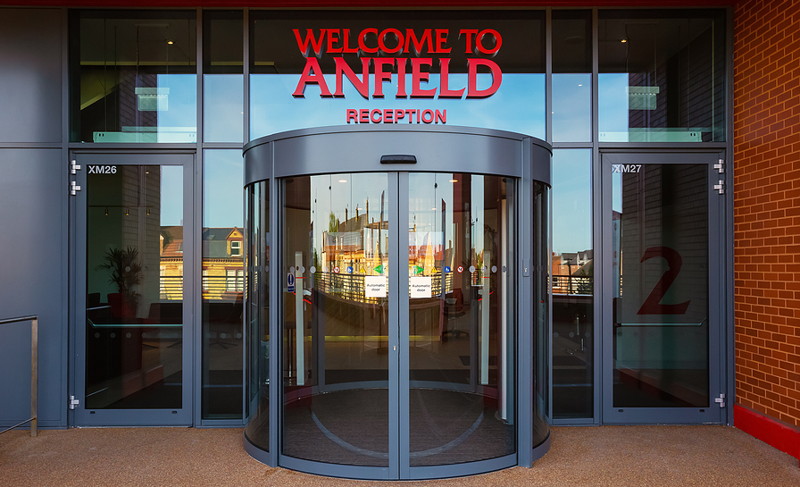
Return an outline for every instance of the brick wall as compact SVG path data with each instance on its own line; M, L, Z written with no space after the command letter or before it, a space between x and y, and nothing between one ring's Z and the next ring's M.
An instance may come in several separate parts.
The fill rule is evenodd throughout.
M737 3L735 10L734 144L735 160L735 300L737 401L740 405L796 427L800 427L800 2L789 0L744 0Z

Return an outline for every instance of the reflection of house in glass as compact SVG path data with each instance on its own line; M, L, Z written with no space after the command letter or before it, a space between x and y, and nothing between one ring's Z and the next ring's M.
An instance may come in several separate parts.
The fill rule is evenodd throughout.
M243 235L241 229L237 228L223 227L225 228L204 228L203 232L202 291L204 300L226 300L239 298L244 290L243 243Z
M324 271L330 271L337 266L343 270L353 267L353 274L382 274L388 266L388 239L389 221L367 221L367 212L342 222L337 222L331 225L331 229L323 232L323 245L321 254L317 263L317 255L314 263Z
M205 228L203 232L202 290L204 300L236 300L244 291L243 236L241 229L234 227L225 228ZM163 226L161 230L160 283L160 297L164 300L183 300L183 226Z
M553 276L552 291L555 294L592 294L593 258L593 249L576 252L569 252L558 254L553 254L552 259L552 272Z

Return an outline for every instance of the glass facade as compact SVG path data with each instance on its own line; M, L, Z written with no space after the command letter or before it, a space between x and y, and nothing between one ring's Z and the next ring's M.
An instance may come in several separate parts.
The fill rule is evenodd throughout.
M598 28L599 70L599 136L601 141L618 142L704 142L725 140L725 42L724 11L687 11L654 10L619 11L601 11Z
M404 110L403 117L392 116L394 124L419 124L421 119L417 111L436 110L445 115L447 124L509 130L545 139L545 93L544 14L540 11L515 12L513 16L503 12L483 12L479 15L467 12L271 12L251 12L251 60L250 139L299 128L347 124L347 109ZM319 74L307 83L298 83L302 73ZM501 67L502 73L488 71L480 61ZM491 96L478 95L500 83L499 89ZM471 69L478 69L474 88L469 83ZM480 36L482 44L470 39L485 31L496 33ZM440 45L436 32L447 33ZM362 47L368 50L362 57L355 52ZM438 117L434 123L446 123ZM306 59L315 61L311 68Z
M244 250L255 252L254 243L241 241L235 232L250 223L241 220L241 141L295 128L355 124L347 110L380 110L385 124L385 111L407 110L401 123L422 123L422 110L446 112L446 124L512 130L553 142L553 246L548 265L552 267L553 300L552 399L552 418L567 421L582 419L597 422L597 339L599 331L595 299L600 290L594 278L594 231L591 221L600 196L594 192L601 153L609 147L668 147L674 143L703 145L726 141L727 33L725 10L544 9L520 11L278 11L254 10L202 10L201 22L195 10L73 11L70 20L70 141L101 150L111 143L122 144L127 152L168 146L194 152L202 165L196 185L202 204L203 232L183 238L200 242L203 259L195 264L203 284L195 287L201 315L202 363L199 382L203 422L240 418L242 331L232 324L244 313L251 327L267 311L257 307L243 311L241 296L246 287L266 285L244 270L267 272L263 261L243 262ZM502 84L490 97L470 97L470 62L492 61L502 69ZM467 30L448 39L456 49L448 57L420 39L427 29ZM473 91L491 90L497 75L484 65L475 72ZM250 366L263 367L270 333L263 329L261 350L250 344ZM364 47L377 50L364 68L363 56L345 50L365 31ZM319 59L319 76L299 87L301 76L308 74L307 58ZM471 51L463 48L473 29L489 29L498 33L482 36ZM249 377L246 381L245 404L266 391ZM224 250L228 265L218 259L221 229L229 229ZM328 37L315 49L321 31L340 33L338 40ZM412 42L406 30L393 31L400 23L416 33ZM430 58L416 67L410 58ZM352 33L349 45L343 37L345 29Z
M71 140L75 142L106 143L189 143L197 141L197 94L196 83L197 63L196 32L194 11L136 11L103 12L81 11L73 17L71 52L73 65L72 122Z

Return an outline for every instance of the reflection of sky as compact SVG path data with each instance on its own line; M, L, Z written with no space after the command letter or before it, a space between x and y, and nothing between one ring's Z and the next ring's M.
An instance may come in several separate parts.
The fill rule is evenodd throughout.
M552 79L553 112L552 117L553 128L552 132L554 142L586 142L591 141L591 74L570 74L553 74Z
M237 74L215 75L204 75L204 142L241 142L243 138L243 75Z
M196 84L196 74L158 74L158 88L169 88L168 101L168 110L159 110L158 115L159 132L163 128L186 127L196 130L196 115L197 107Z
M384 194L384 220L389 220L389 213L390 205L388 187L388 176L384 173L362 173L358 174L336 174L311 177L310 192L312 212L311 218L314 226L314 232L313 241L315 250L318 255L322 254L324 242L322 238L322 233L329 230L331 214L342 223L355 217L357 213L363 216L369 205L368 221L380 222L381 210L381 195ZM383 248L385 254L389 249ZM393 232L395 227L391 226Z
M203 191L203 227L234 227L243 228L243 157L240 150L205 150L204 154Z
M552 196L553 214L553 252L557 254L582 251L593 248L592 240L591 183L591 149L560 149L554 151L552 180L553 184Z
M507 130L545 138L545 78L543 74L504 74L501 88L491 97L479 99L430 99L394 98L395 89L391 83L384 83L385 99L367 99L362 98L348 80L343 81L345 98L320 98L318 85L307 85L304 98L296 98L292 96L299 79L299 74L285 75L251 75L251 139L282 131L319 126L346 125L346 109L374 108L387 109L430 109L447 110L447 124ZM467 80L466 73L450 74L450 89L466 88ZM478 74L478 89L487 89L491 81L490 74ZM421 89L439 87L438 74L431 74L429 84L421 83ZM325 75L330 91L335 91L335 75ZM406 89L411 90L410 77Z
M622 136L619 134L627 134L629 125L628 95L629 73L600 73L598 83L598 114L599 132L609 134L600 137L600 141L627 141L627 135Z
M183 166L177 166L161 165L161 226L179 226L183 225Z
M455 226L453 214L453 185L458 183L451 183L452 174L409 173L409 196L408 200L410 227L416 229L414 237L416 241L410 241L408 245L421 245L432 238L431 244L447 246L447 240L454 240L454 234ZM443 228L442 219L442 200L445 200L445 220L446 228ZM481 176L474 176L473 181L477 178L483 179Z

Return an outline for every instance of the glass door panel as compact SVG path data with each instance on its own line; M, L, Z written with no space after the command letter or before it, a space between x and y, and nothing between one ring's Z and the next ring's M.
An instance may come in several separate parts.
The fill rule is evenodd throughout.
M664 164L638 159L603 166L610 174L611 192L610 211L605 224L610 232L610 281L612 360L610 372L613 388L607 417L622 419L629 416L633 422L647 421L644 411L658 411L662 422L671 416L664 411L683 409L676 418L685 418L688 413L713 417L711 394L717 392L716 369L718 354L715 300L710 281L719 268L711 251L715 239L711 216L716 200L710 198L709 165L692 162Z
M511 227L515 185L502 177L451 173L362 173L295 177L283 181L282 219L284 232L282 249L283 301L283 429L281 454L291 458L360 467L408 468L457 464L506 456L516 453L514 376L516 307L512 267L515 229ZM400 240L390 215L397 214L408 233L408 248L392 254ZM390 269L390 261L407 267L408 297L390 293L407 274ZM408 329L408 360L394 345ZM397 437L409 450L400 452L391 446ZM407 370L409 388L400 391L401 378ZM394 208L396 200L408 202L407 211ZM390 300L395 300L402 311L390 312Z
M389 176L383 172L295 177L284 181L282 206L283 236L282 275L286 276L283 288L283 454L297 458L337 464L363 466L389 466L389 389L389 251L390 225Z
M187 338L185 264L191 256L184 253L184 249L191 249L190 233L184 226L187 211L184 202L187 173L178 155L173 164L158 164L159 156L147 156L143 164L116 163L131 156L88 157L79 159L84 165L84 190L78 202L84 217L79 217L79 267L85 271L77 287L85 292L85 307L79 311L82 342L78 344L79 368L82 372L77 387L80 403L77 424L170 424L191 422L190 390L186 366L190 355Z
M410 466L446 465L499 457L515 453L513 374L514 353L512 283L509 261L514 231L509 225L514 186L501 177L451 173L410 173L408 187L409 363Z

